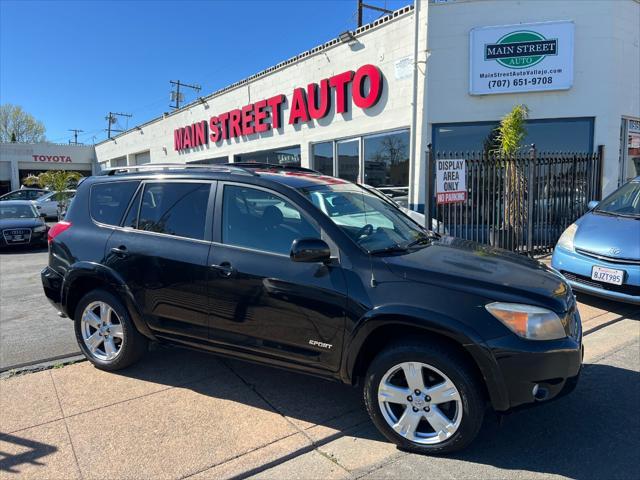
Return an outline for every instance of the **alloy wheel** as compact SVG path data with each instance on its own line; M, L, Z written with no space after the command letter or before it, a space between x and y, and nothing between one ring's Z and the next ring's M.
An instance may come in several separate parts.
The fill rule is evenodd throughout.
M86 306L82 314L81 321L81 330L84 343L91 355L100 360L105 361L112 361L118 356L122 349L124 338L122 323L119 317L112 307L105 302L95 301Z
M463 412L460 393L453 382L443 372L428 364L417 362L403 362L389 369L382 378L378 387L378 403L384 418L390 427L399 435L412 442L425 445L433 445L443 442L455 434L461 424Z

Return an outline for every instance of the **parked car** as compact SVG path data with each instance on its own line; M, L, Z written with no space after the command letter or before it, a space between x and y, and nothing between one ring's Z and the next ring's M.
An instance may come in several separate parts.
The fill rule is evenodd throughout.
M57 218L59 214L62 214L75 194L75 190L67 190L60 192L49 192L35 200L36 208L48 218Z
M50 230L49 263L41 275L45 294L59 311L74 321L76 338L84 355L99 369L118 370L133 364L145 353L149 341L167 342L307 373L350 384L363 383L365 404L374 424L391 441L410 451L435 454L457 451L469 444L480 430L487 405L500 413L528 404L543 403L571 392L578 381L582 359L581 324L573 293L560 274L534 260L467 241L438 236L420 227L390 202L353 183L298 168L224 165L200 168L151 166L118 169L82 182L65 219Z
M0 230L2 233L0 240L0 247L11 247L21 245L36 245L41 246L46 245L48 228L31 201L17 200L0 201Z
M22 188L17 190L12 191L0 196L0 201L17 200L36 200L44 195L45 195L51 192L45 189L31 188Z
M640 304L640 176L624 185L600 202L591 202L587 213L566 229L558 241L552 257L552 266L562 273L575 290L610 299L636 304Z

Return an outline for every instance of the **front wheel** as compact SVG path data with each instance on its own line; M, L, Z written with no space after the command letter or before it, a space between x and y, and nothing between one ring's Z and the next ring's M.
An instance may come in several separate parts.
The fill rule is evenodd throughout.
M146 338L138 332L133 323L126 308L116 296L107 291L99 289L91 292L84 296L77 305L75 316L75 332L77 341L84 355L97 367L104 370L115 371L126 367L136 362L147 350L148 342Z
M365 379L364 396L366 407L373 422L383 435L403 449L417 453L443 454L461 450L474 440L482 424L485 408L481 386L463 358L454 352L436 345L412 343L395 345L381 352L370 365Z

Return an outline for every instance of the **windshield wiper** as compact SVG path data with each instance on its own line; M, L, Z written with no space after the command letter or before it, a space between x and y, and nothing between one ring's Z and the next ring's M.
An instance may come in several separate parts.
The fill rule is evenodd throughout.
M611 212L602 210L597 210L597 208L594 212L606 215L618 217L631 218L636 219L640 219L639 215L624 213Z
M424 235L423 236L419 236L418 238L413 241L412 241L406 245L406 248L410 248L417 245L422 244L429 243L434 239L428 236Z
M399 244L396 244L383 248L369 251L370 254L373 255L388 253L403 253L408 251L408 248L400 245Z

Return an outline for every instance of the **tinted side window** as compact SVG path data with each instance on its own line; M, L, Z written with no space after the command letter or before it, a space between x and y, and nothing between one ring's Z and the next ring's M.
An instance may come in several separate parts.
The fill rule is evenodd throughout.
M266 191L243 187L227 185L224 189L223 201L222 236L223 243L238 246L288 255L290 251L293 240L306 237L320 238L320 233L298 210L293 204L277 196Z
M6 196L5 199L10 200L26 200L27 198L27 191L19 191L13 193Z
M119 225L123 215L136 188L139 182L130 181L126 182L111 182L92 185L90 199L90 210L92 218L96 221L110 225Z
M196 239L204 239L206 216L210 187L208 183L169 183L152 183L145 185L137 228L143 230Z

